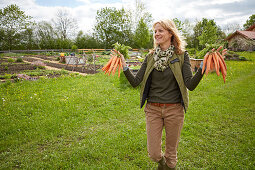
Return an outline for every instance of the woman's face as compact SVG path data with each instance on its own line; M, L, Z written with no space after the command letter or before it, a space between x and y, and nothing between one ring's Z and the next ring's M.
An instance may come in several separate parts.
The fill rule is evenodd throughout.
M172 35L169 31L165 29L158 23L157 23L154 28L154 39L155 43L161 46L161 47L166 46L170 46L171 42L171 39Z

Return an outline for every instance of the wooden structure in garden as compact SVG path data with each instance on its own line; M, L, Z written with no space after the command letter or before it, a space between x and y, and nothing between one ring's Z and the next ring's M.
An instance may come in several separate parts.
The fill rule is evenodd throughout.
M255 24L252 25L252 26L247 29L243 31L238 30L231 35L226 38L226 39L228 42L228 49L235 51L255 51Z
M86 69L85 68L88 63L89 59L88 60L89 56L85 53L85 51L82 52L84 53L78 56L75 55L75 53L71 53L70 56L65 56L66 67L71 66L72 66L72 71L73 71L75 67L81 66L82 67L82 71ZM93 69L95 74L96 70L95 61L96 55L94 50L93 49L91 56L92 54L94 68Z

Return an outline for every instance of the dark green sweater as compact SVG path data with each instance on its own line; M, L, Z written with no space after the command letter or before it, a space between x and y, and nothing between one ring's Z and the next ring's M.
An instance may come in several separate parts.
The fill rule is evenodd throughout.
M151 81L149 93L147 101L149 102L164 103L180 103L181 101L181 95L179 87L177 82L170 68L168 67L167 69L162 72L158 71L154 68L151 74L152 80L153 81ZM199 83L203 75L201 73L202 71L200 67L194 76L191 70L190 60L188 55L184 55L184 61L182 69L182 72L185 85L190 91L194 90ZM135 77L132 73L131 73L129 69L123 72L132 86L135 87L139 85L142 82L144 74L146 69L147 63L147 59L146 57L140 69L136 75Z

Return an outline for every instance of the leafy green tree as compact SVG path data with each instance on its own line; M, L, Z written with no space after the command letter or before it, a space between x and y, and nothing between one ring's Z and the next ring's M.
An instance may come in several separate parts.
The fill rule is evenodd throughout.
M15 46L15 45L20 44L22 37L22 32L23 32L28 28L31 23L31 17L26 15L25 16L25 12L20 10L20 9L17 5L13 4L12 5L8 5L8 6L2 9L0 9L0 28L2 36L2 43L3 47L1 48L10 50L16 47Z
M215 25L214 26L212 22L208 22L205 26L202 33L198 38L199 42L199 46L200 45L204 48L206 44L212 44L216 42L218 37L217 36L217 27Z
M100 48L103 47L99 44L101 43L97 41L99 40L97 40L91 35L87 34L83 34L83 32L81 31L79 31L75 40L75 43L79 49L84 49L88 48L89 49L96 48Z
M27 28L22 34L22 38L21 47L18 49L25 49L29 50L34 49L38 49L37 43L36 42L34 30L31 28Z
M138 48L152 48L153 46L153 32L151 28L152 28L152 14L147 11L146 8L145 4L139 0L136 0L135 3L135 10L131 11L132 19L132 23L133 27L132 27L134 34L133 47ZM144 40L143 45L140 45L142 40L141 37L142 34L146 35ZM149 42L147 43L144 42L149 40ZM139 40L140 42L140 43L138 42ZM132 44L129 45L132 46ZM149 32L146 31L148 30Z
M198 21L193 30L194 31L192 43L194 48L196 48L200 50L204 48L206 43L210 43L213 42L213 44L218 43L220 43L225 38L225 34L221 31L220 27L218 27L213 19L211 20L209 20L205 18L203 18L202 21Z
M151 35L148 27L146 23L145 23L143 18L140 19L142 20L140 20L136 30L135 33L134 37L135 45L138 48L148 48L150 44L148 43L150 43Z
M53 27L51 23L44 21L40 21L36 26L36 30L35 28L37 42L40 49L52 49L57 48L57 33L55 32Z
M97 11L96 19L96 23L94 28L95 34L95 35L99 41L100 40L103 45L104 43L104 48L112 48L112 43L113 45L116 41L122 44L128 45L132 44L132 30L131 17L129 13L124 10L124 8L123 8L119 10L113 7L108 8L107 6L106 8L102 8L102 9Z
M255 14L254 14L250 16L248 20L245 21L247 22L243 25L244 29L248 29L251 25L255 24Z
M185 19L184 21L179 20L178 18L174 18L173 21L174 21L177 28L182 35L183 37L184 35L185 40L187 43L188 44L187 47L191 47L192 45L192 27L189 21L190 20Z

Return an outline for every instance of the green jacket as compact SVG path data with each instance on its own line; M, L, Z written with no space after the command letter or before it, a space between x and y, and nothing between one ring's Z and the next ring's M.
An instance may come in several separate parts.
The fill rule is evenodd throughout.
M182 103L186 111L188 107L188 102L189 100L188 95L188 91L184 83L183 77L182 74L182 67L184 60L184 54L180 55L178 55L174 54L172 58L170 59L170 63L169 65L176 79L180 89L182 96ZM141 84L140 98L141 106L141 107L144 105L145 101L144 97L145 97L144 93L145 87L147 90L146 84L147 81L149 76L154 68L154 64L155 62L153 58L153 53L147 56L147 65L143 80Z
M181 101L185 111L187 110L189 101L188 92L187 88L190 90L194 90L203 76L201 72L201 68L199 68L194 77L190 67L189 57L187 52L186 52L181 55L178 55L174 54L170 61L169 67L170 67L172 71L179 86L179 87L181 94ZM146 56L145 62L142 65L136 76L135 76L128 70L124 71L124 73L130 83L134 88L140 84L141 84L140 97L140 103L141 109L148 97L149 92L152 79L152 78L151 74L154 68L154 64L155 62L153 58L153 53L151 53Z

